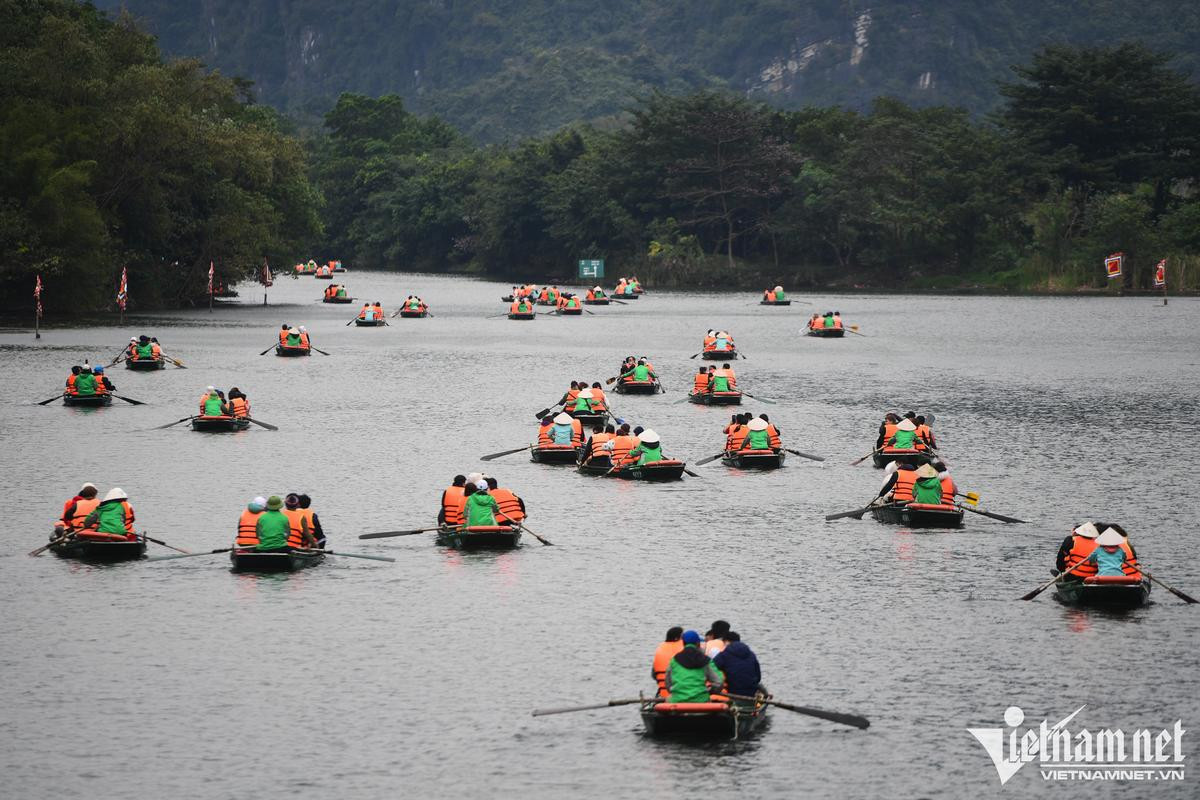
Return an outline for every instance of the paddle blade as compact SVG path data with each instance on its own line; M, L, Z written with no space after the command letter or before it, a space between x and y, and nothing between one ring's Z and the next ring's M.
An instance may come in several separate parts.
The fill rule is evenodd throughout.
M500 457L517 453L529 449L529 445L523 447L497 453L486 455L480 458L481 461L489 461Z
M785 448L788 452L801 457L819 462L827 460L823 457L788 448Z
M860 519L866 512L870 510L870 506L864 508L855 510L826 516L826 521L831 521L843 518L852 517Z
M702 466L723 457L725 453L720 453L715 455L701 459L694 463L698 466Z
M378 556L362 554L353 554L341 552L337 552L330 550L325 550L324 552L329 555L370 560L395 563L396 559L392 557Z
M701 475L686 468L683 469L684 473L692 477L699 478L703 477Z
M250 422L254 424L262 427L269 430L274 431L279 430L278 427L271 424L261 422L257 420L247 417L246 419Z
M190 416L177 420L177 421L153 428L152 430L156 430L165 429L181 423L187 421L189 421L194 418Z
M538 412L535 412L535 418L540 420L546 416L550 412L551 408L546 408Z
M1027 524L1026 521L1011 517L977 509L971 507L966 505L960 505L959 507L977 514L992 518L1002 522L1013 524Z
M357 539L364 539L387 538L393 537L414 535L437 530L436 526L435 528L427 528L399 531L390 531L371 533L359 535Z
M142 405L147 403L129 398L114 394L113 396L128 403L135 405Z
M533 717L601 709L611 707L643 702L641 699L624 699L622 700L611 700L606 703L592 705L573 707L533 710L532 715Z
M61 399L64 395L58 394L46 400L38 402L38 405L45 405L54 401Z
M870 725L869 720L862 716L829 711L808 707L796 706L772 700L772 704L787 710L855 727L861 729L867 729Z

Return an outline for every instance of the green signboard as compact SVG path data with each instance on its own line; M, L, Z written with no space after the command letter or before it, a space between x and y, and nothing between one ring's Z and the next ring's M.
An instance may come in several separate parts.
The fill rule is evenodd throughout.
M599 259L581 260L578 261L578 278L599 279L604 277L604 259Z

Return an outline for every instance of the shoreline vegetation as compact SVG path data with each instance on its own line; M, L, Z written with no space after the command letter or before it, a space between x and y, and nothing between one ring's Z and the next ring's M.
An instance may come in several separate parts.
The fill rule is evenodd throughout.
M1162 294L1152 287L1156 265L1164 258L1169 297L1200 292L1200 91L1165 55L1132 42L1104 47L1051 45L1037 52L999 88L1005 104L984 119L947 107L915 108L884 96L866 113L835 108L775 109L726 92L653 93L634 99L619 121L602 129L580 124L506 145L479 145L439 118L410 113L397 96L341 95L318 130L303 129L270 108L254 104L248 83L210 71L194 60L167 61L126 13L113 17L71 0L0 0L11 23L0 32L4 105L0 133L8 151L0 175L0 288L6 309L32 308L34 277L41 276L48 315L112 309L122 268L129 268L129 311L206 304L210 262L217 285L234 285L269 265L278 277L303 258L339 259L353 270L395 265L406 270L537 281L572 275L577 259L604 258L608 276L637 274L648 288L759 290L779 283L790 291L1067 295ZM1105 278L1104 257L1125 253L1121 278Z

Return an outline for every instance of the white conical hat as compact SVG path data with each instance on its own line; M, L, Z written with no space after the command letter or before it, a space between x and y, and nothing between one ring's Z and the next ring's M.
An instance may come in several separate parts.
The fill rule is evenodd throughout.
M1102 546L1119 546L1124 542L1124 538L1115 530L1111 528L1107 528L1096 540L1097 545Z
M897 426L897 430L902 431L906 431L910 432L916 430L916 427L912 420L906 418L901 422Z
M468 483L474 484L482 479L482 473L476 472L472 472L467 475L466 479Z
M586 399L590 399L594 397L593 389L589 388L585 388L580 391L578 396Z
M658 434L652 430L644 430L638 437L641 442L647 444L657 444L660 442L660 438Z
M293 327L289 329L288 333L291 335L296 335L300 334L298 329Z
M1096 539L1100 534L1098 530L1093 523L1089 521L1081 525L1073 530L1073 533L1082 537L1092 539Z
M752 431L765 431L768 427L768 423L760 418L754 418L747 425L748 429Z
M108 492L104 498L105 501L118 500L127 500L128 498L126 493L121 488L113 488Z
M554 419L555 424L570 424L573 418L568 414L564 412L560 412Z
M930 464L922 464L916 471L917 478L936 478L938 475L937 471Z
M778 293L779 292L783 291L782 286L776 285L778 286L774 287L774 291Z

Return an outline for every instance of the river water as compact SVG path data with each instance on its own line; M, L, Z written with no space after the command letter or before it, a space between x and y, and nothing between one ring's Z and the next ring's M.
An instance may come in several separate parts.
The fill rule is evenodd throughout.
M1146 565L1175 586L1200 595L1193 489L1200 302L1183 300L954 297L796 296L820 305L762 309L748 295L657 293L580 318L492 319L508 286L436 276L351 272L341 277L353 294L393 306L411 291L426 297L436 317L372 329L345 326L354 308L318 304L323 281L281 279L261 306L261 287L243 287L243 304L132 317L123 325L0 331L0 366L10 400L0 422L8 511L0 578L7 591L0 635L0 772L8 798L579 797L943 797L986 796L1197 797L1197 777L1154 783L1045 781L1031 765L1004 786L968 727L1000 727L1007 706L1024 708L1027 726L1086 707L1072 725L1095 730L1200 726L1199 612L1156 587L1153 605L1121 616L1069 609L1046 592L1030 603L1015 598L1045 581L1062 536L1085 518L1123 522ZM660 432L666 454L693 461L720 451L725 411L674 402L684 397L705 329L728 327L747 357L737 365L743 389L779 402L766 407L790 447L829 457L824 464L795 458L775 474L743 474L714 462L679 484L652 485L591 478L514 455L485 464L478 457L532 441L535 411L558 399L571 379L604 380L629 352L652 358L669 393L612 400L619 416ZM146 532L191 551L229 546L242 507L254 495L307 490L336 550L397 557L396 564L333 558L318 568L281 578L232 575L224 556L98 567L24 554L45 541L50 522L83 481L125 488ZM747 741L697 746L644 738L635 706L532 719L532 708L595 703L650 692L649 657L671 624L704 629L716 618L728 619L760 657L766 683L781 701L867 715L867 732L776 709L767 730ZM962 532L919 532L823 515L862 506L882 480L878 470L848 463L870 450L883 411L934 411L940 444L960 485L983 495L982 507L1031 521L1010 526L971 514ZM358 542L358 533L427 525L452 475L485 468L528 501L533 529L553 542L499 554L458 554L419 536ZM110 370L120 394L147 402L89 411L35 403L56 393L72 363L111 357L130 336L145 332L189 367L147 374ZM190 414L207 384L246 391L256 418L280 427L222 436L152 428ZM328 357L260 358L282 322L306 325ZM836 308L866 335L821 341L798 335L810 309ZM1198 753L1189 730L1183 753Z

